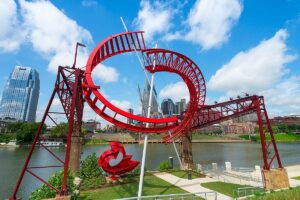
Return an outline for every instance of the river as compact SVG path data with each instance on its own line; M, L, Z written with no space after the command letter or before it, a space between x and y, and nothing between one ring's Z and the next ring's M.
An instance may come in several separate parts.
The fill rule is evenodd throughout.
M233 167L249 167L253 168L256 165L262 165L262 155L259 143L193 143L193 152L194 162L204 165L210 165L213 161L223 166L225 161L230 161ZM24 162L30 147L20 147L18 148L0 148L0 199L5 199L10 195ZM172 145L158 144L148 144L147 152L146 167L148 169L157 169L159 164L163 160L167 160L169 156L173 156L175 165L179 165ZM300 164L300 143L279 143L278 146L279 152L284 166L289 165ZM30 166L58 164L48 152L42 148L36 148L31 158ZM35 178L27 174L26 174L23 180L18 196L27 199L31 191L32 191L42 184ZM109 145L102 145L90 146L84 146L82 157L83 160L88 155L94 152L99 156L103 152L109 148ZM127 154L133 154L133 159L141 160L143 145L135 144L125 144ZM45 179L57 169L39 169L34 171ZM60 158L64 157L65 147L59 148L51 148Z

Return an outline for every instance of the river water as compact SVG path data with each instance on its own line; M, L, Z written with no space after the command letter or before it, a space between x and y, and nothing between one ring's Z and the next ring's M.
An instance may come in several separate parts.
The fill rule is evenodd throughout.
M254 168L255 165L262 165L262 160L260 144L258 143L193 143L193 154L194 162L209 166L213 161L223 166L225 161L230 161L233 167L247 167ZM29 149L28 147L21 147L17 148L0 148L0 199L5 199L10 195L24 162ZM173 156L175 165L179 166L174 149L172 145L158 144L148 144L147 152L146 167L148 169L157 169L159 164L163 160L167 160L169 156ZM289 165L300 164L300 143L279 143L278 146L279 152L284 166ZM45 165L52 165L59 164L47 151L42 148L36 148L31 158L30 166ZM27 199L31 191L32 191L42 184L38 180L27 173L24 178L18 196ZM133 159L141 160L142 155L143 145L135 144L126 144L125 146L127 154L133 154ZM83 151L82 158L83 159L88 155L94 152L99 156L103 152L109 148L109 145L97 145L95 146L85 146ZM33 171L42 177L48 179L46 178L58 169L38 169ZM64 157L65 147L61 147L59 148L52 148L52 151L56 153L60 158Z

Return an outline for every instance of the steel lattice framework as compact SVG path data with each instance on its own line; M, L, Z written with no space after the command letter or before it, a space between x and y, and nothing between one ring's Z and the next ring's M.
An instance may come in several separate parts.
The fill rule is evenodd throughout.
M25 173L26 171L38 179L61 195L67 195L66 186L67 175L69 166L71 143L73 136L81 136L81 128L84 102L86 101L93 110L101 117L117 126L134 131L148 133L159 133L170 131L170 134L163 136L163 142L169 142L179 138L190 131L214 124L223 121L252 113L256 113L258 122L261 141L263 160L265 170L270 170L276 159L278 168L282 168L280 157L277 148L272 129L265 106L263 97L254 95L235 99L213 105L205 105L206 91L205 79L199 67L189 58L179 53L164 49L147 49L143 37L143 31L121 33L111 36L99 43L91 53L86 65L86 71L75 68L76 58L73 67L59 67L54 89L31 147L22 170L12 194L10 200L17 199L16 196ZM151 73L166 72L174 73L179 75L187 85L190 95L190 102L187 110L179 119L176 117L171 117L160 119L144 117L132 114L117 107L107 100L100 91L100 86L95 85L92 76L92 72L97 66L110 57L134 51L139 52L143 55L143 59L146 70ZM41 131L47 117L56 124L53 114L64 114L69 122L65 160L62 160L49 149L41 144L61 165L37 166L29 166L31 156L36 145L39 142ZM48 168L51 167L63 167L64 174L61 188L56 188L32 171L33 169L40 168ZM50 111L55 95L59 99L63 108L63 112L52 112ZM271 139L268 143L266 139L266 133L270 134ZM155 59L156 65L155 71L151 69ZM134 120L136 124L127 123ZM120 117L126 120L121 121Z

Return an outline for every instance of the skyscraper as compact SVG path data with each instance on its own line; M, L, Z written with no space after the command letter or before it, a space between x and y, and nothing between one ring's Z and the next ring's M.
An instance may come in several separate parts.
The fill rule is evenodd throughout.
M181 115L185 110L186 112L187 106L186 99L185 98L181 99L181 100L182 101L176 102L175 109L174 109L176 114Z
M166 100L165 98L161 104L161 108L164 115L172 116L174 114L175 110L175 105L171 99L167 98Z
M147 116L149 101L151 87L147 80L145 82L145 86L142 97L142 116ZM152 99L150 113L151 114L158 112L158 104L153 94ZM153 89L153 93L157 96L156 90L154 85Z
M9 119L19 121L34 122L36 118L36 113L39 95L40 85L39 75L37 71L29 67L24 67L16 66L13 71L10 75L7 81L3 91L2 99L0 105L0 118L3 120Z

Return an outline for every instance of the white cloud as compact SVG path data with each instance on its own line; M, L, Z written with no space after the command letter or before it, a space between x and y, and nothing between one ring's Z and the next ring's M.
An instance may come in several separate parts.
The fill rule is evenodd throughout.
M152 37L158 34L166 33L168 31L171 26L171 22L172 16L175 12L175 9L169 6L168 3L164 3L159 1L155 1L151 3L147 0L142 0L140 4L140 9L138 13L138 15L134 20L133 24L139 29L145 31L145 35L144 36L146 40L152 40Z
M281 115L299 114L300 112L300 77L299 75L297 76L292 76L284 80L273 87L266 90L260 92L259 94L264 96L266 102L267 108L270 112L271 114L276 116Z
M17 7L15 1L11 0L2 0L0 4L0 51L3 52L11 52L17 50L23 41L25 37L25 31L22 31L21 25L18 20L17 15Z
M242 11L242 4L240 0L198 0L190 11L187 21L188 25L190 29L185 38L187 40L201 45L204 50L220 46L222 44L227 41L230 35L230 31L239 18Z
M287 32L285 29L281 29L271 38L267 40L263 40L260 44L246 51L239 52L226 64L221 67L211 78L208 84L209 89L221 91L225 92L229 95L234 95L243 92L255 93L270 88L274 84L281 79L283 75L287 73L286 64L293 61L296 57L288 53L288 49L285 42L287 37Z
M112 67L106 66L100 63L96 67L93 71L92 75L95 82L96 77L97 78L101 79L99 80L107 83L111 82L115 82L118 81L119 75L119 74L116 69Z
M20 0L21 15L22 15L24 21L23 23L24 29L27 33L27 38L33 46L34 50L46 56L51 61L48 67L49 71L56 73L58 65L72 65L74 57L75 46L77 42L85 43L89 43L93 40L91 34L85 29L80 26L73 20L67 17L62 11L57 8L49 1L39 1L29 2L22 0ZM82 51L78 53L78 66L83 66L86 61L87 54L86 50L79 49Z
M123 101L115 100L111 100L110 102L117 107L123 110L127 110L126 111L130 108L132 108L132 104L128 101L124 100Z
M168 85L167 85L163 88L160 90L159 95L160 98L170 98L175 102L179 101L183 98L185 98L188 102L190 98L188 89L185 83L181 81L180 81L176 83L172 83Z

